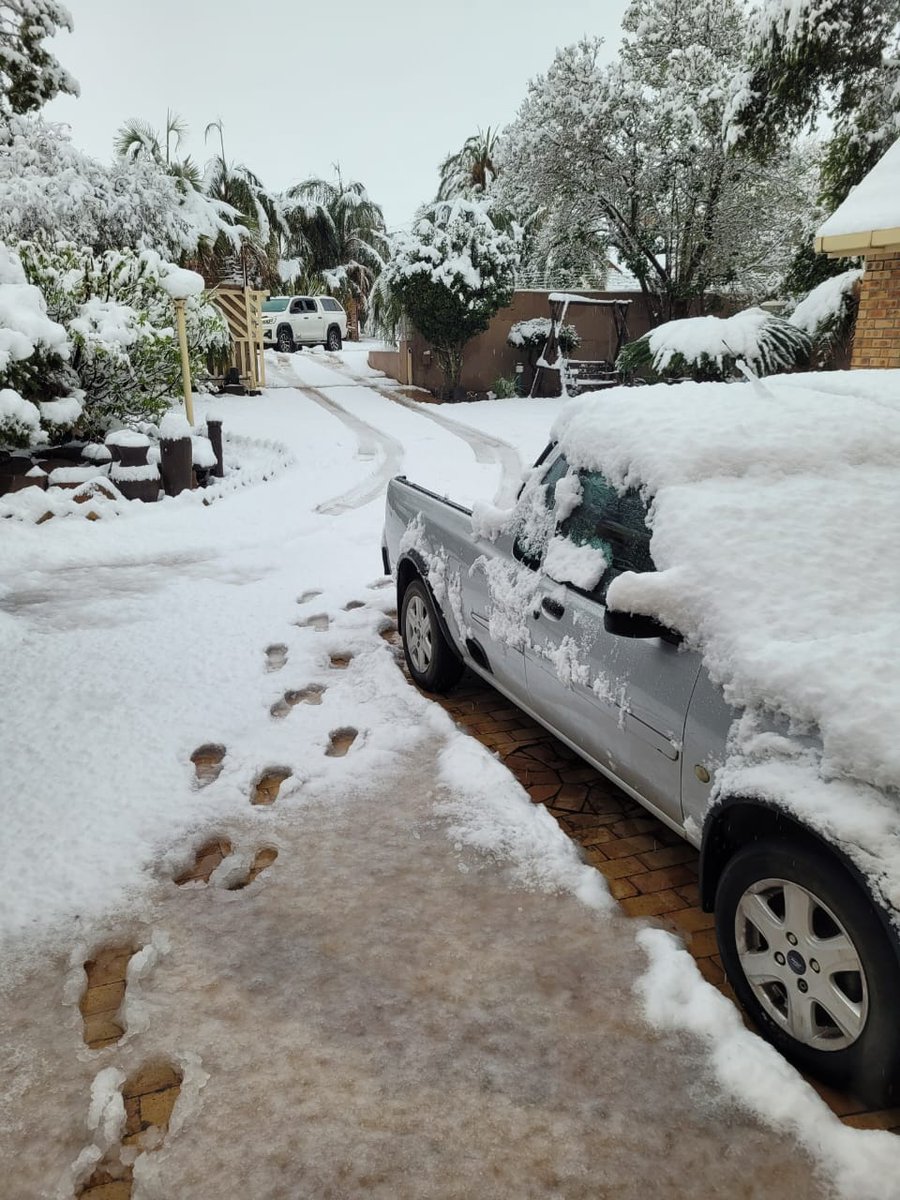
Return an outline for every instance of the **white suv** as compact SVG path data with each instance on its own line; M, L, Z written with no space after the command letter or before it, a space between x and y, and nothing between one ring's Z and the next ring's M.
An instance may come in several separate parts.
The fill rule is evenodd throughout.
M330 350L339 350L347 333L347 316L339 302L328 296L274 296L263 302L262 310L263 346L275 346L283 352L292 352L299 345L321 344Z

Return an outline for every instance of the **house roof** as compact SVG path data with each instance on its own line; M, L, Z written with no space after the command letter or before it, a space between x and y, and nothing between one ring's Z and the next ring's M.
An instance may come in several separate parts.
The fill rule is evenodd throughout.
M830 217L818 229L815 238L815 250L834 256L852 256L880 251L900 251L900 139L898 139Z

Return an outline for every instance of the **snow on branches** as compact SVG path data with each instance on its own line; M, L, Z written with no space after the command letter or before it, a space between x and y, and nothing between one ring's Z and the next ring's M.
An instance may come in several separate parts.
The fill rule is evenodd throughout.
M71 13L57 0L1 0L0 5L0 114L6 116L37 110L60 92L78 96L79 88L77 83L46 48L43 43L61 30L73 31Z
M510 301L519 257L519 231L496 224L489 201L460 199L435 203L421 210L410 232L396 235L392 255L383 272L382 284L399 302L412 324L434 347L450 388L459 385L463 345L474 335L485 330L495 312Z
M238 213L228 205L182 184L149 156L119 157L107 167L74 147L64 127L35 118L18 117L0 125L0 238L11 244L24 239L52 242L60 238L93 247L98 252L123 248L156 250L169 259L194 252L202 238L212 241L222 232L237 245L247 231L237 223Z

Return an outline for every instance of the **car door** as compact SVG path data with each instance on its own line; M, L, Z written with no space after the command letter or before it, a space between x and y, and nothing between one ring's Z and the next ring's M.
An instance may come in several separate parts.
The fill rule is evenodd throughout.
M319 301L315 298L304 298L304 327L305 325L304 341L314 344L320 342L324 343L326 335L325 326L326 315L322 311Z
M681 760L686 714L699 669L699 655L681 650L676 639L620 637L604 628L606 588L623 570L652 571L645 504L636 490L619 493L597 472L568 472L568 480L577 485L581 500L557 524L542 553L530 615L531 627L524 658L530 706L570 741L646 800L654 809L677 823L681 818ZM582 574L583 561L597 554L597 579Z
M295 297L290 302L288 308L288 316L295 343L302 343L304 340L304 318L303 299Z

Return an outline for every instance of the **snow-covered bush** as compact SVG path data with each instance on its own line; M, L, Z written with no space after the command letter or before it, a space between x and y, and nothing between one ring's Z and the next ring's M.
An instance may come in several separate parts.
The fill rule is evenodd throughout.
M173 304L162 281L173 268L152 251L110 251L96 256L88 249L64 242L48 248L31 242L18 247L25 273L45 301L48 314L61 325L70 345L67 359L52 363L40 360L29 381L29 395L46 399L67 391L76 393L83 407L76 419L78 432L91 437L125 421L155 419L167 406L167 398L180 390L180 357L173 326ZM186 320L193 378L203 379L207 355L228 345L227 327L219 311L202 296L191 296L186 303ZM64 421L46 421L58 434L65 428Z
M390 290L413 326L433 345L448 388L459 386L463 349L467 340L486 329L492 316L511 300L519 251L518 232L501 228L494 222L489 202L458 199L433 204L421 210L411 232L396 235L391 258L384 269L382 286Z
M863 269L852 269L826 279L812 289L796 307L788 319L794 325L809 335L813 342L816 365L823 365L832 356L835 346L847 340L851 335L858 307L859 286L863 273Z
M40 413L29 397L41 393L37 383L41 374L61 368L68 353L66 331L48 316L46 302L40 290L29 282L18 254L0 243L0 444L26 446L40 434Z
M737 365L741 361L755 374L761 376L792 369L805 364L811 353L810 336L797 326L760 308L750 308L727 318L705 316L672 321L659 326L624 347L617 360L617 369L627 375L642 371L657 379L676 379L689 378L699 382L725 380L742 375Z
M541 351L550 334L551 322L550 318L539 317L517 322L511 326L507 338L507 344L515 348ZM558 334L558 344L563 353L568 354L580 345L582 339L572 324L565 324L560 327Z

